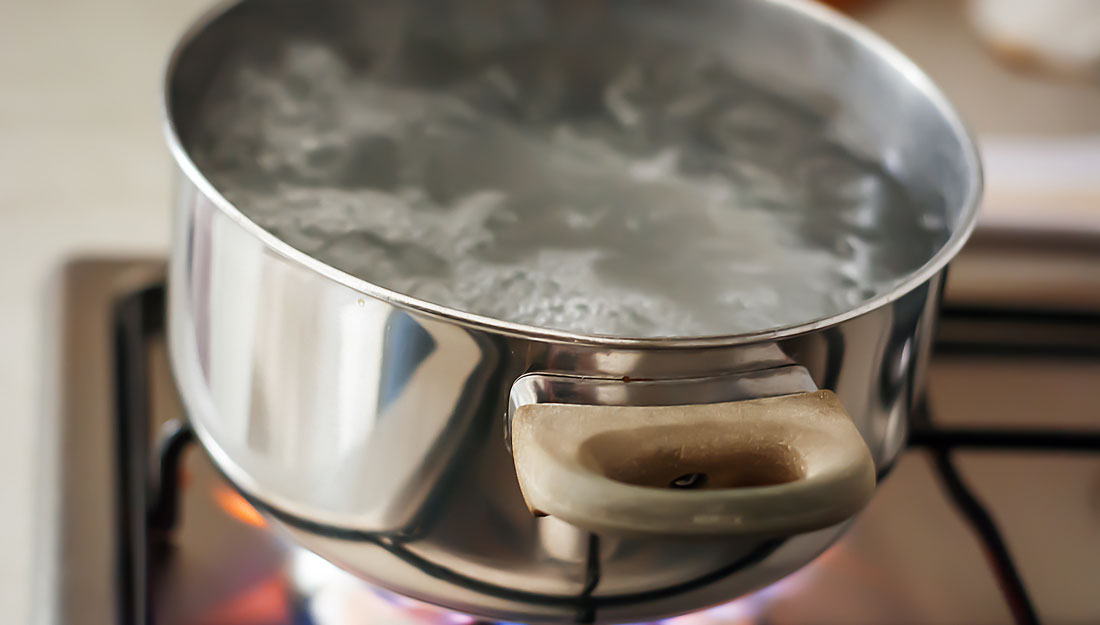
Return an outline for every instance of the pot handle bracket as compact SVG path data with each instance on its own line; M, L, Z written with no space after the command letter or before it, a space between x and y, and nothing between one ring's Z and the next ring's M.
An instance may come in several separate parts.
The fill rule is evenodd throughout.
M875 488L875 470L870 451L834 393L817 389L805 368L791 366L739 375L688 380L629 381L537 374L520 377L513 386L509 410L509 434L519 484L529 509L536 515L549 515L591 532L640 536L780 536L822 529L849 519L867 504Z

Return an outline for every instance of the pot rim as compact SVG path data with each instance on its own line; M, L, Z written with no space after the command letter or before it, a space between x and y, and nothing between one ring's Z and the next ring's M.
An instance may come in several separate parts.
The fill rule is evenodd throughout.
M929 281L953 259L966 242L976 226L983 186L983 171L974 136L942 92L918 66L895 47L863 25L824 5L798 0L763 0L842 33L870 50L917 89L940 114L962 146L964 166L970 171L959 223L945 244L923 265L898 282L894 288L841 313L808 321L748 333L644 338L580 333L506 321L436 304L389 289L354 276L298 250L255 223L224 197L200 171L181 141L171 109L172 81L184 52L200 33L234 7L250 0L223 0L196 18L184 31L172 49L163 73L160 97L162 130L176 164L191 183L224 214L264 244L267 249L326 278L362 294L398 307L469 328L509 336L562 344L572 344L623 349L690 349L732 346L780 340L834 326L889 304Z

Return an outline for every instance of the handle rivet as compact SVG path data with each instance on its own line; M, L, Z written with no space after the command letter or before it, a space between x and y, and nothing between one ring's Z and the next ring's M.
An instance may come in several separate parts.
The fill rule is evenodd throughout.
M675 489L687 489L700 488L704 486L707 479L706 474L696 472L682 475L674 479L670 482L669 487Z

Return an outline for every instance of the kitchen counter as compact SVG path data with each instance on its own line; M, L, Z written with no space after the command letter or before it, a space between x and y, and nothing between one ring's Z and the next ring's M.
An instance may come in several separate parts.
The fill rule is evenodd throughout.
M57 326L49 298L51 280L66 257L78 252L165 254L167 249L171 167L158 127L160 74L167 51L184 26L207 2L192 0L153 3L116 0L89 2L36 2L17 0L5 3L0 20L0 284L4 296L0 316L0 431L5 450L0 459L0 490L7 514L0 516L0 601L7 623L30 622L34 600L30 593L38 495L49 481L45 442L50 438L51 386ZM978 131L998 133L1013 129L1012 114L1027 121L1035 110L1047 111L1024 129L1028 134L1100 129L1100 93L1093 87L1060 88L1047 87L1012 112L1004 107L1000 89L1017 89L1003 76L988 84L971 81L966 74L993 63L972 55L962 64L940 43L929 45L916 31L959 29L957 0L910 0L906 2L883 2L867 11L866 19L932 70ZM1000 189L999 173L989 180L992 194ZM963 34L958 36L959 46L972 46ZM1095 223L1100 211L1086 216Z
M47 305L49 283L65 257L79 251L165 253L168 239L169 159L160 137L158 98L160 71L170 46L187 21L206 3L194 0L159 2L100 0L93 2L12 0L0 8L0 286L3 304L0 310L0 430L5 452L0 455L0 490L6 514L0 515L0 602L6 623L31 623L30 583L34 545L36 496L45 483L39 461L46 437L42 419L53 399L45 389L43 373L48 373L54 316Z

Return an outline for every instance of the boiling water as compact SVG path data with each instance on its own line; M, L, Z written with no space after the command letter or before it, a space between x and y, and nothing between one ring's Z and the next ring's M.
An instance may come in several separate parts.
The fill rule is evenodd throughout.
M599 72L550 71L545 62L482 59L477 67L431 83L353 64L319 43L296 42L268 57L226 62L203 106L203 123L189 142L196 161L216 187L247 216L297 249L364 280L435 303L507 321L587 333L644 337L722 334L761 330L821 318L847 310L886 290L932 256L948 237L943 206L915 205L894 179L829 142L830 122L736 78L719 61L684 51L600 67Z

